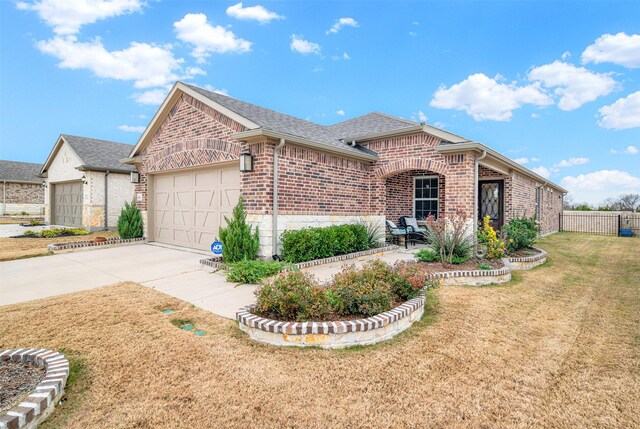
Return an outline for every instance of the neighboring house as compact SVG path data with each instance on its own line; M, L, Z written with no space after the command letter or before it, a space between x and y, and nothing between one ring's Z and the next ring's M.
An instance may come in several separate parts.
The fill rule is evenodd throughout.
M44 206L44 192L42 184L42 180L39 175L42 165L40 164L12 161L0 160L0 182L2 182L2 198L0 208L0 215L11 214L20 214L24 212L34 215L39 215L43 214Z
M243 195L249 221L260 228L261 255L269 256L278 251L277 239L283 230L350 222L360 219L381 224L385 218L397 222L400 216L454 215L458 209L474 220L488 214L497 228L517 214L538 215L544 234L557 231L565 190L486 146L437 128L380 113L372 113L329 126L324 126L283 114L178 81L174 86L139 140L126 162L135 165L141 180L136 186L136 201L145 218L145 233L149 240L202 249L208 249L239 197ZM240 154L251 154L253 171L240 171Z
M57 140L39 174L46 179L45 200L45 221L51 224L86 228L92 231L116 228L120 212L125 202L133 200L134 186L131 182L132 167L120 162L127 157L134 145L62 134Z

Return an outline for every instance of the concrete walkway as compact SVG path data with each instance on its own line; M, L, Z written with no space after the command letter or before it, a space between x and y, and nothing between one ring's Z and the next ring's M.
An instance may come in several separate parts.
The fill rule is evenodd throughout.
M228 284L222 275L203 270L198 262L203 256L193 252L143 244L104 249L80 251L36 258L0 262L0 306L105 286L124 281L132 281L189 302L199 307L224 317L233 318L237 309L254 301L255 286Z
M402 247L389 251L365 256L358 258L336 262L334 263L310 267L302 270L306 272L313 274L320 282L329 282L333 276L341 271L345 266L353 264L359 267L366 263L368 261L379 259L391 265L400 260L414 260L414 253L424 246L410 246L408 250Z

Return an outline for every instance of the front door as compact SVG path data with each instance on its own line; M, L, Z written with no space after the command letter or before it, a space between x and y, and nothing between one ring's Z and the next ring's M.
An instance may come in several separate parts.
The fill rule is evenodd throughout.
M504 222L504 203L503 198L504 180L493 180L491 181L483 181L479 182L479 201L478 205L479 209L479 221L481 226L483 218L489 215L490 219L490 225L496 230L500 230Z

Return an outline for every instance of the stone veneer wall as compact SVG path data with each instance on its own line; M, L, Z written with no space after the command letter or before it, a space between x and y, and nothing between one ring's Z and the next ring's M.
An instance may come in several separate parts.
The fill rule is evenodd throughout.
M44 188L41 184L4 182L2 184L2 194L0 197L0 215L11 214L19 214L23 212L34 215L40 215L44 214Z
M84 187L89 189L89 200L83 207L83 225L91 231L103 230L105 224L104 201L104 188L105 172L86 171L87 183ZM108 222L107 224L109 229L116 229L118 219L125 202L132 202L134 195L134 184L130 183L130 174L110 173L108 176Z

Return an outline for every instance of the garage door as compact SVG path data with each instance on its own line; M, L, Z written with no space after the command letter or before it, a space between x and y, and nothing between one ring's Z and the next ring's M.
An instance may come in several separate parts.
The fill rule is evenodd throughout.
M65 183L54 184L54 192L53 211L54 209L53 224L60 225L78 227L82 227L82 181Z
M230 167L202 169L179 173L165 174L158 174L153 176L153 219L154 241L203 250L209 250L212 242L217 238L220 225L225 225L224 216L230 217L240 195L240 175L238 165Z

